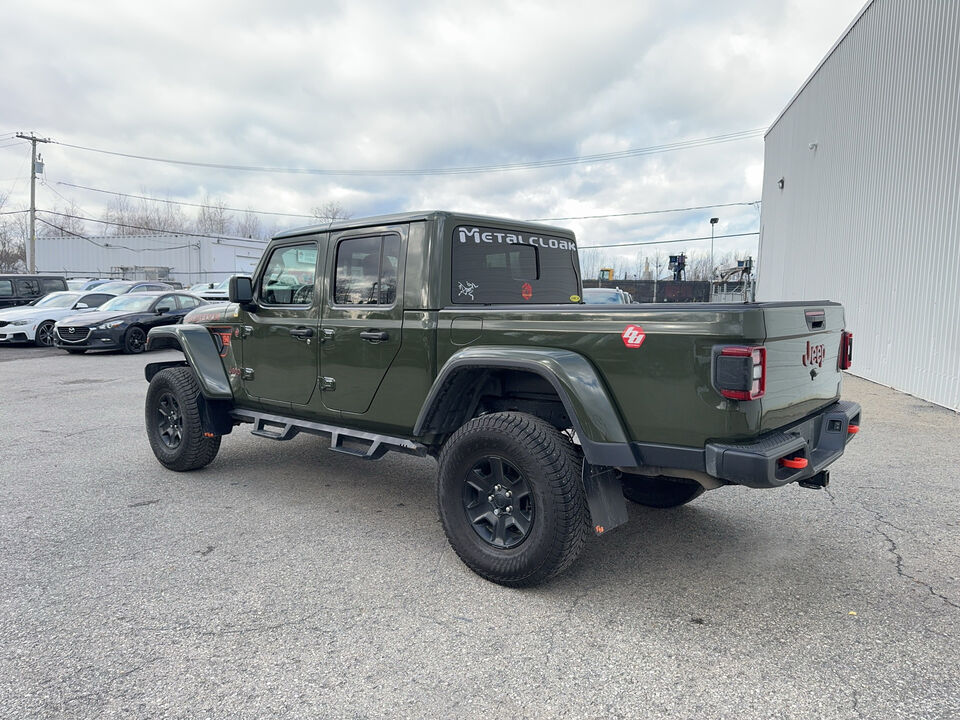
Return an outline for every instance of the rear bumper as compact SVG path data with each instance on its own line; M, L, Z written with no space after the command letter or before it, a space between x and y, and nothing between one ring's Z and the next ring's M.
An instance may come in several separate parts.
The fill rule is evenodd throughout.
M861 407L855 402L839 401L799 421L746 442L728 443L707 443L703 449L632 442L630 447L635 460L631 465L625 462L610 463L626 469L636 467L656 468L659 474L669 474L675 470L690 470L703 473L726 482L757 488L773 488L796 482L822 486L826 478L825 469L843 454L846 444L852 439L851 426L859 426ZM779 462L785 458L807 460L804 468L789 468Z
M705 470L709 475L738 484L758 488L778 487L790 483L807 481L820 474L843 454L846 445L853 437L850 426L859 427L861 409L858 403L841 401L791 426L761 436L752 442L731 444L707 443L704 453ZM785 467L780 461L785 458L806 459L806 466L801 468Z

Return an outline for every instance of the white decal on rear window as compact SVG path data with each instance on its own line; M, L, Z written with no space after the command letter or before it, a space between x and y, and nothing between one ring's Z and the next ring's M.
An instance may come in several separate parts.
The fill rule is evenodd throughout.
M472 282L458 282L459 292L459 296L468 296L471 300L475 299L473 293L479 286Z

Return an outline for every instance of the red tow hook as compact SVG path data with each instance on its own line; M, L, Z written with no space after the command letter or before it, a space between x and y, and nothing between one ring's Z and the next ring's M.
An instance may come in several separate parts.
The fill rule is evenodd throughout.
M855 434L859 432L859 426L857 425L851 425L853 424L849 425L847 430L848 434Z
M805 458L799 457L797 458L782 458L778 461L781 466L793 469L802 469L807 467L809 461Z

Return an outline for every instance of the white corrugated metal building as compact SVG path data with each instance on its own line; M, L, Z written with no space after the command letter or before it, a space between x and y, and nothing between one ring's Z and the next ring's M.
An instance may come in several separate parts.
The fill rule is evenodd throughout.
M757 300L835 299L845 304L847 327L855 333L853 373L955 410L960 410L960 3L955 0L875 0L869 2L771 127L765 137L765 160Z
M235 274L251 274L266 245L265 241L242 238L210 237L195 235L140 235L133 236L75 237L38 237L36 243L36 263L38 272L64 274L70 277L108 277L128 279L174 279L188 286L193 283L218 281Z

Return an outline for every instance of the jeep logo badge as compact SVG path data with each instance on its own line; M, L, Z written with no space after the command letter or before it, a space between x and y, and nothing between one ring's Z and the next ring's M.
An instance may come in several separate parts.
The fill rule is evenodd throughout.
M812 346L808 340L806 346L806 350L802 358L802 363L804 367L816 365L822 368L825 355L825 346L822 344Z

